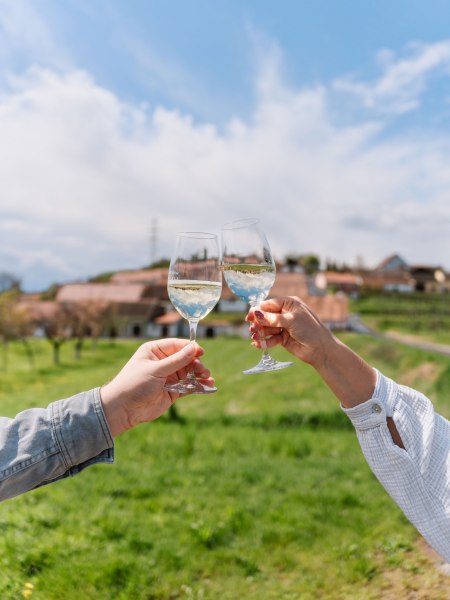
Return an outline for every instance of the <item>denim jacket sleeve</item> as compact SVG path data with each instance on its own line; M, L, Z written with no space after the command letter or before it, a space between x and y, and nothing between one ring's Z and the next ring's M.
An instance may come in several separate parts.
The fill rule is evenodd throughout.
M372 398L356 407L345 410L354 425L362 450L371 469L389 494L432 547L450 562L450 422L435 412L432 402L418 391L399 384L377 372L377 384ZM395 445L389 432L386 420L387 415L392 417L404 444L405 450Z
M12 419L0 416L0 501L57 480L77 474L90 465L100 462L112 463L114 459L113 440L101 404L99 387L66 399L59 400L50 404L46 409L36 408L25 410Z

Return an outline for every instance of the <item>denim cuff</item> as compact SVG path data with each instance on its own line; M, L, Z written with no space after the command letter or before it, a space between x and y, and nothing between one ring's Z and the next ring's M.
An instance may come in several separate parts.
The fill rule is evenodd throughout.
M86 392L83 392L69 398L54 402L49 405L53 432L67 470L76 472L94 462L113 462L113 450L114 442L104 414L100 398L100 388L95 388Z

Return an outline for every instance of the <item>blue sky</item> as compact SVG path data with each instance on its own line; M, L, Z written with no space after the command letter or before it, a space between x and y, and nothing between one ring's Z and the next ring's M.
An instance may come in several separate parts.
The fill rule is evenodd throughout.
M450 270L450 136L450 5L442 0L312 1L165 0L0 0L0 236L0 268L21 277L26 289L42 289L54 282L82 279L106 270L137 268L171 252L175 231L187 229L218 231L221 221L256 215L261 218L277 258L289 253L317 253L321 258L373 266L390 253L399 252L409 262L442 265ZM149 243L152 226L157 230L157 244Z

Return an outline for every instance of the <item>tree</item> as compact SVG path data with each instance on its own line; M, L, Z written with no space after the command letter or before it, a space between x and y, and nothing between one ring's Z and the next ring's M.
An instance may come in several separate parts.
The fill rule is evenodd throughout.
M109 302L105 300L101 300L91 300L84 303L85 318L90 337L92 338L93 346L95 348L98 339L105 328L111 311L110 310L111 306Z
M345 263L345 262L340 264L333 260L327 259L326 261L325 270L331 272L351 272L352 270L350 266Z
M75 339L75 358L81 359L81 353L85 337L89 336L93 338L94 346L104 326L109 304L108 302L100 300L88 300L88 301L65 303L64 306L70 321L71 337Z
M310 276L315 273L319 270L320 264L320 258L316 255L312 254L298 255L292 254L285 257L285 263L290 271L294 271L300 269Z
M12 318L13 306L17 299L18 293L16 290L9 288L0 293L0 337L2 344L3 370L7 370L9 342L14 339L15 333L14 323Z
M51 301L55 300L60 286L56 283L52 283L47 289L46 291L42 292L41 297L40 295L42 301L43 300Z
M320 261L319 257L313 254L308 254L310 255L305 255L301 257L301 263L305 270L308 275L311 275L318 272L320 265Z
M31 368L34 366L34 356L33 347L29 340L33 333L34 325L32 315L28 307L18 302L12 307L12 317L15 329L15 337L23 343L29 362Z
M161 258L156 261L152 262L151 264L146 267L143 268L147 269L151 269L164 268L169 267L170 263L170 259L168 258Z
M33 366L34 358L32 348L28 341L28 337L31 335L33 325L31 315L27 307L19 303L20 294L18 289L14 287L10 287L7 291L0 292L0 337L2 342L3 356L3 368L5 371L7 367L9 343L14 340L21 340L25 347L26 352L30 362L30 366Z
M20 292L20 287L21 283L19 279L10 273L4 271L0 273L0 294L4 292L11 291Z
M71 335L71 317L70 312L65 305L54 303L54 309L51 315L48 315L41 323L47 340L52 344L53 350L53 360L54 364L59 364L60 360L60 349L62 345Z

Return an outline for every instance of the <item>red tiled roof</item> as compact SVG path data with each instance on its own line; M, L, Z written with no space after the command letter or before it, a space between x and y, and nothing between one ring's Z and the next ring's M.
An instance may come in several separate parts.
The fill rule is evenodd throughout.
M56 299L59 302L78 302L100 300L108 302L137 302L141 301L147 288L146 284L125 284L103 283L82 283L78 284L66 284L59 289Z
M295 272L278 272L276 276L275 282L269 294L270 297L283 296L298 296L304 299L308 294L308 282L306 274Z
M315 312L320 319L326 322L346 322L349 316L348 307L348 300L344 295L334 294L333 295L317 296L311 296L304 299L305 303Z
M134 271L124 271L115 273L111 278L111 283L123 284L140 283L158 285L166 285L168 276L168 268L157 268L155 269L146 269Z
M406 272L387 272L382 274L374 271L366 271L360 272L363 282L363 286L382 289L386 285L408 285L412 283L412 279L410 274Z
M306 274L295 272L277 272L275 282L269 293L269 297L284 296L298 296L303 298L308 295L308 284ZM236 296L233 294L224 281L223 284L221 298L228 300L236 299Z
M347 272L337 272L329 271L318 274L324 276L328 285L353 285L358 286L362 284L362 278L358 275L353 273Z
M179 313L175 311L171 311L155 318L154 321L155 324L167 325L172 324L179 322L182 318L180 314Z
M25 307L32 319L39 321L45 320L49 320L55 317L59 309L59 307L57 303L53 301L42 301L30 299L23 299L19 301L19 306Z

